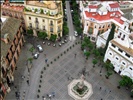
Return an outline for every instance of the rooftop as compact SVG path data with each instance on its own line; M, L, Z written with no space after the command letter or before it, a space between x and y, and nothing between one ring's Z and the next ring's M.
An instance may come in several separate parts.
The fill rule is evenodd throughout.
M1 28L1 37L2 39L3 35L8 34L11 41L13 41L14 37L14 36L17 32L19 27L20 27L21 23L21 21L17 19L13 18L8 18L3 24L3 26ZM6 42L1 41L1 55L6 56L7 53L10 46L11 46L10 42L7 44L4 43Z
M125 23L124 22L124 21L120 19L121 15L121 13L119 11L109 12L105 15L100 15L99 13L95 12L91 12L85 11L85 13L86 17L90 18L94 18L95 20L102 21L106 21L112 19L116 21L121 24ZM115 14L113 17L112 14Z
M96 5L89 5L88 7L93 9L94 8L95 9L99 7Z
M132 48L128 48L124 46L123 46L114 40L111 40L111 44L112 43L127 53L133 57L133 49Z
M118 8L119 6L119 4L117 3L112 3L108 5L112 8Z
M0 6L3 8L6 8L7 9L16 11L23 12L24 6L16 6L8 4L4 4Z

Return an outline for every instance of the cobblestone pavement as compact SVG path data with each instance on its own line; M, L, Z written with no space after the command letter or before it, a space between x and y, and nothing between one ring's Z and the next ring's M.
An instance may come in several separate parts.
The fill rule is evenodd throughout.
M59 47L54 48L49 46L44 45L42 46L46 47L45 51L41 54L37 60L33 60L33 66L31 70L29 75L28 72L26 65L25 66L26 59L32 56L30 52L27 50L32 46L28 43L26 43L24 48L23 46L19 60L17 64L18 69L14 72L15 77L15 81L14 83L17 88L14 88L14 86L11 87L12 91L7 95L6 100L14 100L16 99L15 94L16 90L20 92L20 100L42 100L42 96L46 96L46 94L51 94L49 93L55 92L55 96L52 100L72 100L72 99L68 94L67 87L70 82L74 79L80 78L80 73L83 67L86 66L86 72L88 73L89 71L89 75L87 73L86 77L86 80L92 84L93 91L93 95L91 96L89 100L102 100L100 99L107 100L130 100L130 94L128 90L125 90L125 88L117 89L118 81L119 79L120 81L120 77L119 75L114 73L109 79L106 79L104 75L106 71L104 67L102 70L102 76L100 76L100 72L101 68L97 64L95 68L92 67L92 59L95 58L91 55L87 62L85 62L84 56L80 48L80 44L76 45L69 47L69 51L65 50L66 52L65 54L61 52L60 53ZM47 63L46 65L45 60L46 59L43 54L47 52L48 60L49 67L47 67ZM30 78L30 84L29 87L26 81L29 76ZM74 53L77 53L76 59L75 57ZM25 77L23 80L22 77L23 74ZM39 95L39 98L37 98L37 95ZM54 57L52 55L55 53ZM58 56L60 57L58 60ZM54 51L57 50L58 52ZM56 57L56 62L55 60ZM52 65L51 63L52 60ZM69 81L68 79L69 76Z

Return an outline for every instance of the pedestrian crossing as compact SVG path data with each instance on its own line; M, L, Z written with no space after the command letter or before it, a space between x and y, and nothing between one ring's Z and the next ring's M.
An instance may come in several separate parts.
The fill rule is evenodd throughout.
M69 36L69 40L71 41L75 41L76 40L75 36Z

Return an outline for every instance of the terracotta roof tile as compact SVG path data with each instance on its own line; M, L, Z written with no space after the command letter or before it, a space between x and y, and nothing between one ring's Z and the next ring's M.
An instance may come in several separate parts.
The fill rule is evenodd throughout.
M119 4L117 3L113 3L108 5L112 8L118 8L119 6Z
M108 20L113 19L119 23L122 24L124 23L124 21L120 19L121 15L122 14L118 11L113 12L109 12L105 15L99 15L99 14L95 12L91 12L85 11L85 13L86 17L91 18L93 18L99 21L104 21ZM110 15L112 14L115 13L115 15L113 16Z

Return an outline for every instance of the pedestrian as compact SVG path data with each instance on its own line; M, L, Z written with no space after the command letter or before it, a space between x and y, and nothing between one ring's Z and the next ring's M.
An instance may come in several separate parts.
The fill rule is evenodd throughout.
M101 86L100 89L101 91Z
M47 63L48 59L45 59L45 63Z
M27 84L29 85L29 80L27 80Z
M89 73L88 71L88 75L89 77Z
M68 79L69 81L69 76Z
M102 97L101 100L103 100Z
M102 73L100 73L100 76L102 76Z
M75 57L76 59L76 55L77 55L75 52Z
M46 57L46 54L43 55Z
M111 93L111 90L108 92Z
M25 76L22 75L21 77L24 81Z

